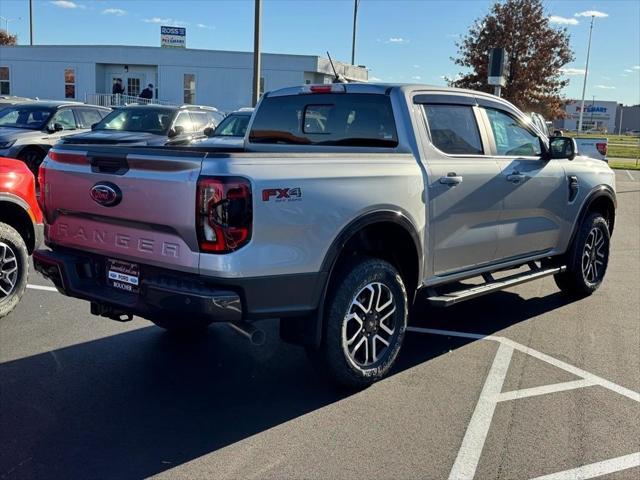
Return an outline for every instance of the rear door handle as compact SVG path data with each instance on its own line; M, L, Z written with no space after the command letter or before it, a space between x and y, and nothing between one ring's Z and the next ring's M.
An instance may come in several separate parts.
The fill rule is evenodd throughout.
M441 177L438 182L445 185L454 186L459 184L463 182L463 177L461 176L456 175L455 173L451 172L445 177Z
M511 174L507 175L506 180L513 183L518 183L522 182L526 179L526 175L522 174L518 172L514 172Z

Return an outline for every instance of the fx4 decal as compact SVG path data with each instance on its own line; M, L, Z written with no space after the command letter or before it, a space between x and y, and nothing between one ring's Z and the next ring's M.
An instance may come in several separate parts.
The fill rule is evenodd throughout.
M273 200L277 202L281 202L300 201L302 197L302 192L301 188L297 187L295 188L284 188L264 189L262 192L262 199L265 203Z

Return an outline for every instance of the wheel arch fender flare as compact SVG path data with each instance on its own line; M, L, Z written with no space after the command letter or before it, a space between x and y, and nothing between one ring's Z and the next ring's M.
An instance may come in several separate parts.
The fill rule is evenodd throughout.
M326 253L322 263L321 272L323 272L323 283L319 298L317 311L315 315L315 326L311 343L315 347L319 346L322 340L324 306L330 283L337 264L338 259L344 248L351 239L362 230L372 225L380 223L393 223L404 229L411 236L419 263L422 258L422 245L418 231L407 212L398 208L383 208L368 211L363 213L353 220L342 229L334 239ZM421 265L418 265L418 277L421 273Z
M592 189L583 202L578 216L573 226L569 244L570 246L572 244L582 223L596 201L600 201L603 199L610 202L613 214L609 221L609 225L610 233L612 233L615 221L615 211L617 207L617 201L615 192L612 187L602 184Z
M20 198L14 195L6 193L0 193L0 206L4 205L3 212L7 212L0 216L0 223L6 223L15 229L23 238L27 246L29 253L31 253L35 247L36 243L36 233L32 218L30 214L30 206Z

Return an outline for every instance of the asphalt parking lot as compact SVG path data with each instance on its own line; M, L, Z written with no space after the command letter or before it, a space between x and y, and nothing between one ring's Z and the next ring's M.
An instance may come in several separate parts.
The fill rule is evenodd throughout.
M254 348L224 325L213 326L202 339L175 339L142 319L122 324L90 316L88 305L38 288L49 284L33 273L25 299L12 315L0 321L0 478L137 478L157 475L166 478L362 478L425 479L640 478L640 172L617 171L619 207L608 274L604 285L593 297L573 302L562 296L549 278L443 310L417 308L396 370L391 377L360 393L346 394L335 390L314 372L302 349L280 343L273 324L267 324L267 344Z

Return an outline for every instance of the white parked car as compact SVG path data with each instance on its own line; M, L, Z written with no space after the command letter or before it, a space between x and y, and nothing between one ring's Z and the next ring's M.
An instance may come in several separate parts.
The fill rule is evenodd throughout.
M240 148L244 146L244 137L249 123L254 110L253 108L243 108L229 114L215 129L205 130L205 133L209 138L197 143L192 144L200 147L238 147Z

